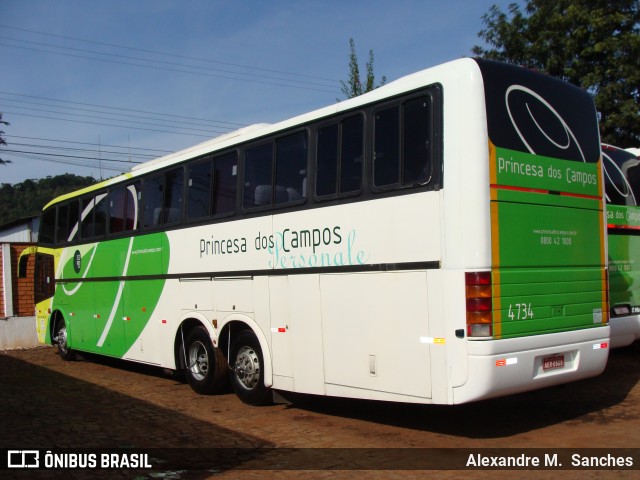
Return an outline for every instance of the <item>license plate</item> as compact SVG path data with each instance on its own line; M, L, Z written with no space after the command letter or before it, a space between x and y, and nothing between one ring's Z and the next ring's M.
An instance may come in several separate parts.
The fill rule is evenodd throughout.
M564 361L564 355L556 355L552 356L543 358L542 365L544 371L563 368L565 364Z

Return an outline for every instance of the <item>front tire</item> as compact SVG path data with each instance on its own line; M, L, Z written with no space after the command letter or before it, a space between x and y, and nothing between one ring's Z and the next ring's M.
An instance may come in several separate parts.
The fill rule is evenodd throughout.
M237 396L245 403L252 405L265 405L271 403L272 398L271 391L264 383L264 361L262 352L259 341L253 332L246 330L238 334L231 347L230 366L231 364L231 380L233 388Z
M68 343L68 339L66 323L64 319L60 316L56 318L54 325L54 331L53 340L57 347L58 353L62 360L66 361L70 361L75 359L75 352L69 348Z
M213 347L207 330L203 327L196 327L191 330L186 338L184 351L185 371L186 377L188 382L194 391L200 394L210 394L217 393L223 390L227 382L227 364L221 349Z

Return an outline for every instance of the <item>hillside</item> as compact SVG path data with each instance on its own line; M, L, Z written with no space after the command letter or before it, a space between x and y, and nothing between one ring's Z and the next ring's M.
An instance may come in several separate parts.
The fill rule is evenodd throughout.
M17 219L39 214L43 206L55 197L79 189L97 182L93 177L84 177L71 174L64 174L37 180L29 179L16 184L1 183L0 188L0 226Z

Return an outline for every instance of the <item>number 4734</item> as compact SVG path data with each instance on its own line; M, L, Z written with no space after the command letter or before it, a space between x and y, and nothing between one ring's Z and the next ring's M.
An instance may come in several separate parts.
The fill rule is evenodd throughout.
M515 304L509 304L509 308L508 315L509 319L514 320L521 320L532 319L534 318L533 311L531 307L531 303L519 303Z

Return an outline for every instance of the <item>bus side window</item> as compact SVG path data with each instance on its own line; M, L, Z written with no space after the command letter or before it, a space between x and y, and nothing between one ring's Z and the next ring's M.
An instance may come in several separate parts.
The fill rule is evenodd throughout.
M402 104L378 111L375 116L374 149L374 186L379 187L399 187L425 183L430 180L432 172L431 141L432 128L431 123L431 99L425 95L407 101Z
M123 232L125 229L125 213L126 191L124 187L119 187L112 190L109 195L109 233L116 234Z
M89 238L93 236L94 228L94 222L93 218L94 214L95 197L87 197L82 200L82 215L81 213L80 232L81 238Z
M127 187L125 221L126 222L125 227L126 231L132 231L138 228L139 199L141 198L141 183L139 181Z
M140 184L138 182L132 185L119 187L112 190L109 195L109 234L116 234L135 230L137 218L137 193Z
M144 180L144 191L143 195L144 201L143 226L146 227L152 227L161 224L161 217L163 201L164 175L158 175Z
M337 123L319 129L317 135L316 177L316 196L322 196L333 195L338 193L337 177L338 173L338 140L339 128Z
M210 159L203 162L189 165L188 170L188 179L187 220L194 220L206 218L210 215L211 205L211 191L212 163Z
M105 234L107 230L107 208L108 204L107 199L107 194L96 195L96 201L94 221L94 236L101 236Z
M70 204L63 204L58 206L58 213L56 221L56 244L66 243L68 236L69 212L70 208Z
M92 197L88 197L82 200L81 231L81 238L90 238L104 235L106 233L107 219L107 193L102 193Z
M430 179L432 165L430 140L431 134L431 103L429 97L419 97L405 102L403 106L403 167L402 184L409 184L422 183Z
M182 218L182 212L184 188L184 175L182 167L171 171L166 174L163 216L163 224L172 224L179 223Z
M234 213L236 206L237 180L237 153L233 152L214 159L213 187L212 192L212 210L213 215L220 215Z
M341 124L340 176L340 194L358 191L362 188L363 168L363 142L364 138L363 127L363 117L359 115L345 119Z
M79 202L76 198L70 202L69 207L69 219L68 228L65 234L65 239L60 238L56 241L61 242L71 242L77 240L78 236L79 228Z
M278 139L276 143L276 180L275 182L276 194L274 198L275 204L280 204L300 200L306 196L307 156L307 136L306 132L301 132Z
M180 167L169 171L164 174L158 175L145 180L144 187L144 208L143 227L149 227L164 225L175 224L180 222L182 218L182 213L184 189L184 175L182 167Z
M374 151L374 186L381 187L399 183L400 163L399 115L399 107L395 106L376 113L375 118Z
M272 141L246 150L244 157L245 166L244 173L243 208L249 209L272 204L273 152Z
M43 213L41 220L41 223L39 231L39 242L43 244L50 245L54 245L55 235L56 213L56 207L52 207Z
M362 186L363 168L363 118L360 114L345 119L338 123L321 128L318 132L318 137L316 175L316 195L320 197L359 191Z

